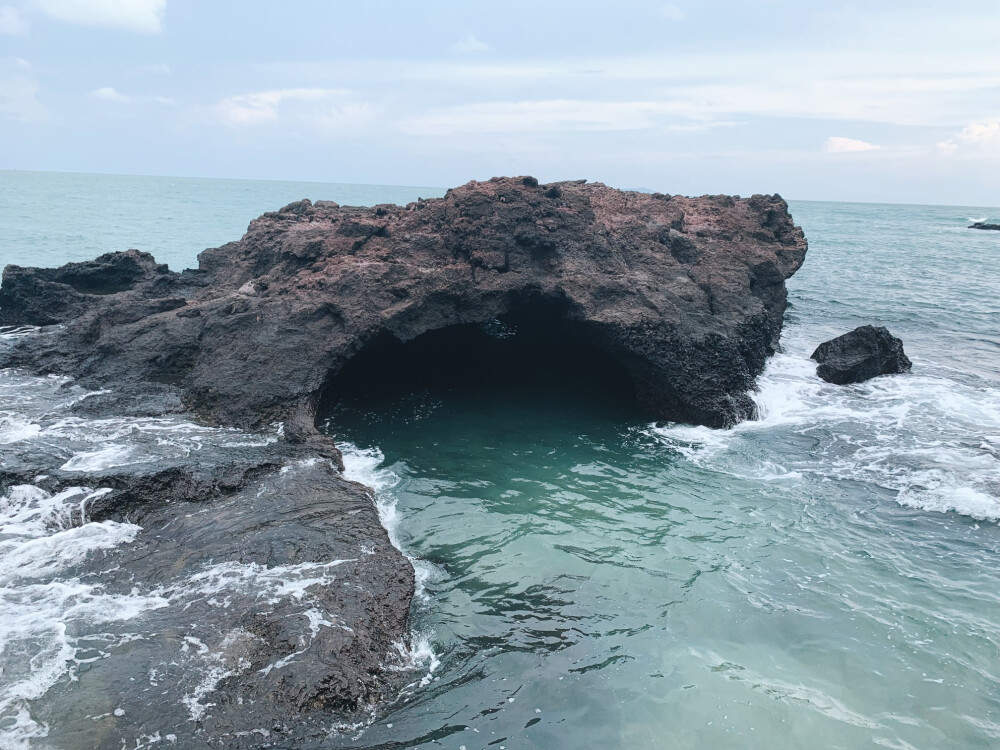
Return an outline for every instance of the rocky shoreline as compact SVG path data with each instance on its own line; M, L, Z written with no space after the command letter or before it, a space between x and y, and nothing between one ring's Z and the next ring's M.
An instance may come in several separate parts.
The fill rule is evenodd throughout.
M230 615L242 636L230 645L233 665L211 688L214 708L198 716L197 727L238 747L233 730L278 732L288 716L354 715L399 690L399 678L386 668L387 658L408 640L408 617L414 586L412 565L390 542L367 489L343 478L340 451L316 426L324 403L336 402L354 363L371 356L385 368L402 346L410 347L428 375L478 376L463 363L463 353L488 346L499 330L579 353L579 362L614 367L648 417L724 427L754 415L749 391L778 343L786 302L785 282L803 263L807 243L780 196L691 198L626 192L582 181L543 185L526 176L468 183L438 199L360 209L304 200L254 220L242 240L200 254L198 269L174 273L145 253L132 250L50 270L7 266L0 289L0 324L43 327L0 353L0 366L31 373L69 375L81 386L105 390L73 407L95 416L191 415L206 424L274 434L272 441L217 461L164 460L145 466L67 473L24 456L6 456L0 475L3 488L32 485L52 494L81 483L112 490L91 501L89 520L115 519L138 523L157 550L131 553L119 563L137 577L155 579L158 570L225 560L272 570L291 564L338 565L317 589L324 612L336 614L336 626L318 628L306 649L289 628L304 611L243 601ZM222 515L210 540L188 520L193 509ZM128 720L140 723L157 705L137 703ZM132 737L137 723L114 728L115 736ZM181 716L174 731L185 731L187 716Z

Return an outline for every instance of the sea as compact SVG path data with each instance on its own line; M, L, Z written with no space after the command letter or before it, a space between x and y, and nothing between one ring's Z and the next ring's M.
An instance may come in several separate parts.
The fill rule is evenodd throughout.
M967 229L972 220L1000 221L1000 208L788 201L810 244L805 264L788 282L789 304L780 348L757 382L757 418L726 430L644 420L610 396L577 393L571 382L527 388L430 387L395 396L373 408L334 408L324 424L343 447L347 475L369 486L393 542L413 561L418 577L408 657L415 675L409 688L349 726L332 715L323 736L289 746L260 734L260 747L401 748L623 748L890 748L897 749L1000 748L1000 233ZM220 672L210 640L186 637L164 658L176 677L157 699L186 711L186 728L151 726L119 743L114 728L126 709L107 677L130 667L128 652L167 624L182 629L193 599L224 607L226 589L266 589L272 597L303 596L324 581L295 566L222 576L200 569L178 571L175 585L112 587L101 576L143 532L138 524L88 521L87 504L103 488L83 487L54 495L27 484L0 497L0 748L223 747L199 731ZM127 248L145 249L175 269L194 266L198 251L239 238L252 217L305 197L362 205L439 197L441 188L93 175L1 171L0 176L0 264L53 266ZM89 419L69 411L87 392L63 378L0 370L0 464L30 453L70 472L229 449L253 437L205 426L184 417ZM903 340L913 372L845 387L821 382L809 355L819 343L863 324L884 325ZM130 678L139 690L164 678L153 670ZM0 347L35 331L5 329Z

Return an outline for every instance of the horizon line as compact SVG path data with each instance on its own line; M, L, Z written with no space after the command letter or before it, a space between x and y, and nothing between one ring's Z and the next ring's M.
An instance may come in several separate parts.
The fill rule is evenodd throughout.
M98 172L67 170L9 168L0 168L0 172L19 172L35 174L70 175L105 177L136 177L158 179L173 179L219 181L270 182L281 183L395 188L402 189L418 189L423 188L444 192L452 188L439 186L385 183L347 182L328 180L282 179L278 178L175 175L151 174L120 172ZM947 203L922 203L883 201L842 200L815 198L791 198L781 193L773 193L781 196L784 200L805 203L834 203L848 205L869 205L970 208L1000 210L1000 206L992 206L985 204ZM649 188L625 188L608 185L613 188L627 192L653 193L666 191L656 191ZM700 197L714 195L738 195L733 193L705 193L698 196L686 195L682 197ZM495 175L492 177L522 177L527 175ZM569 178L564 180L556 180L552 182L563 182L586 178ZM460 184L466 184L471 181L485 181L472 178ZM588 183L601 181L585 179ZM682 195L677 192L670 195Z

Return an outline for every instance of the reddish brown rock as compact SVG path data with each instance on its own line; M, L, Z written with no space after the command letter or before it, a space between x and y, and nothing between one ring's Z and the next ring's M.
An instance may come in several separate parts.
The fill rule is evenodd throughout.
M369 208L341 207L334 203L302 201L256 219L240 241L201 253L198 272L169 273L145 254L128 254L129 274L118 270L104 282L101 269L121 267L124 256L104 256L91 264L74 264L55 271L7 267L0 297L0 323L66 323L58 332L25 340L6 361L40 371L65 373L96 384L143 380L179 386L187 406L220 423L248 426L289 419L292 439L312 439L312 421L319 398L341 368L367 343L391 337L405 342L447 326L485 322L538 307L539 321L602 351L622 365L639 401L652 417L723 427L753 415L748 391L778 342L786 300L785 281L803 262L807 243L780 196L686 198L628 192L579 181L540 186L534 178L497 178L449 190L445 198Z

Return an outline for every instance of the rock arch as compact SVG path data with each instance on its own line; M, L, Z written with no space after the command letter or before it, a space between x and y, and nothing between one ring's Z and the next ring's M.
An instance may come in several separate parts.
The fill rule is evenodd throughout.
M627 370L637 398L652 417L722 427L751 416L754 407L747 393L777 344L786 302L785 280L803 263L807 243L779 196L689 198L625 192L585 181L540 185L532 178L496 178L447 191L446 197L399 206L343 207L328 201L301 201L256 219L240 241L201 253L198 270L174 274L142 253L128 253L129 285L99 296L79 291L76 275L100 287L102 268L120 274L114 255L56 273L8 266L0 293L0 322L63 322L65 327L51 336L24 343L8 361L73 375L87 382L151 381L180 388L186 406L219 423L250 426L287 419L294 435L307 435L321 395L332 376L373 338L387 333L404 342L447 326L486 322L513 312L527 299L544 300L563 306L559 317Z
M319 414L321 418L334 403L346 400L366 402L384 395L398 395L426 389L453 388L478 388L509 393L513 389L546 389L552 393L567 389L634 407L638 411L632 379L626 367L594 339L586 322L574 320L568 300L537 295L518 295L512 300L507 300L494 317L475 316L475 320L451 323L404 339L384 329L338 370L332 370L321 392Z

